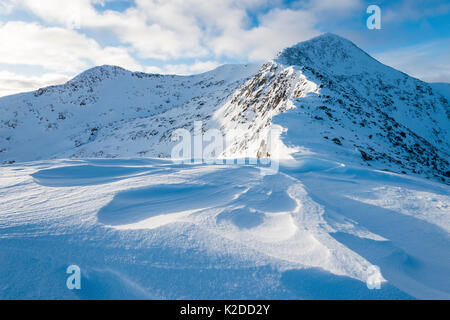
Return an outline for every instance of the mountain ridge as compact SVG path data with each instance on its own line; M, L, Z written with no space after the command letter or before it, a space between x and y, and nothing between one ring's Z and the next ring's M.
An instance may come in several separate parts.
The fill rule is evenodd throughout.
M449 132L448 101L428 84L382 64L368 55L350 41L331 34L326 34L283 50L275 59L264 64L256 76L239 89L217 118L229 116L227 120L221 121L223 130L232 130L240 132L234 139L238 141L228 149L229 154L237 153L241 156L258 153L260 145L264 145L268 139L268 128L272 127L273 120L283 128L286 147L302 146L303 156L311 152L339 161L360 159L359 164L374 166L379 169L405 173L425 173L443 181L448 181ZM258 118L259 124L255 130L249 133L250 139L236 139L247 131L244 126L249 118ZM233 124L230 119L237 119Z
M31 93L0 98L0 109L9 110L0 117L0 160L8 162L60 157L170 157L171 133L178 128L192 129L193 121L204 121L204 130L220 127L225 134L234 131L223 155L227 157L258 157L293 158L313 153L338 161L346 162L402 173L419 174L438 179L443 182L448 181L449 127L449 101L433 86L380 63L347 39L328 33L283 50L277 57L260 67L253 65L225 65L207 73L191 76L162 75L128 71L120 67L105 65L87 70L63 85L43 88ZM40 126L33 129L39 140L53 139L60 128L65 128L64 137L49 146L40 142L42 152L15 152L18 144L30 143L30 135L22 128L20 138L10 133L24 125L26 121L28 127ZM277 139L275 151L261 150L267 143L270 129L276 126L282 127L282 134ZM33 121L21 119L18 113L32 115ZM77 118L69 127L65 124L70 117ZM16 109L14 104L23 106Z

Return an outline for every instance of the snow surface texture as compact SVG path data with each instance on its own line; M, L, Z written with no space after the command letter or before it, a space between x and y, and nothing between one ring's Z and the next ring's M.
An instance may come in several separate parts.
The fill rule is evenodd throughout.
M350 42L334 35L326 34L285 50L274 60L261 66L229 65L201 75L186 77L141 74L109 66L91 69L65 84L0 99L0 159L5 162L0 168L0 299L183 299L450 299L450 199L448 182L449 124L448 87L444 84L429 85L378 63ZM233 132L223 157L268 157L281 159L280 171L274 175L262 175L258 167L247 165L175 164L167 158L173 145L170 133L179 128L191 129L196 120L204 121L204 129L221 128L224 133ZM82 289L71 291L66 286L66 268L73 264L80 266L82 273ZM281 130L274 146L267 149L269 130L275 127ZM380 280L381 290L368 290L366 280Z
M190 298L195 299L227 298L292 299L405 299L450 298L449 206L450 198L446 185L400 175L352 167L308 157L282 167L278 175L263 176L253 166L197 165L176 165L164 160L56 160L25 163L2 167L0 179L0 299L22 298L110 299L123 298L166 299ZM80 266L82 273L82 290L69 291L66 287L66 267L73 264ZM365 281L374 276L381 281L381 290L368 290ZM373 273L373 265L380 266L381 273Z

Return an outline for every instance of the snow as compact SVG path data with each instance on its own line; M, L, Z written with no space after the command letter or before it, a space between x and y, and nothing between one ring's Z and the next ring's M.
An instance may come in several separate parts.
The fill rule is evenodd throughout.
M450 299L450 198L448 181L449 115L446 84L427 84L383 65L343 38L329 33L287 49L263 65L226 65L205 74L185 77L135 73L111 65L88 70L62 86L56 86L0 99L0 245L0 299L407 299ZM228 140L222 159L269 158L279 161L279 171L262 170L260 165L173 163L169 158L173 146L171 135L178 127L193 131L194 121L203 121L203 130L220 128ZM82 290L68 290L66 268L78 264L82 273ZM381 289L369 289L367 283L375 281L381 284Z
M448 84L428 84L382 64L371 57L348 40L332 34L326 34L283 50L277 58L262 65L226 65L206 73L193 76L158 75L132 72L113 66L103 66L90 69L63 85L44 88L34 92L0 98L0 161L5 162L69 158L96 158L151 157L168 158L175 143L170 138L179 127L192 131L195 121L202 121L202 130L221 129L227 140L223 158L270 157L274 159L292 159L296 153L312 153L324 158L356 164L448 182L450 145L450 109L448 101Z
M447 186L420 179L408 179L403 176L317 161L321 165L314 165L314 158L306 158L282 167L278 175L262 176L254 166L197 165L176 165L164 160L59 160L25 163L1 167L0 206L1 298L193 298L336 298L445 298L449 297L447 275L450 270L448 224L448 207L450 199ZM78 294L65 288L64 268L71 264L79 265L89 289ZM381 266L382 290L369 290L364 286L373 265ZM217 278L211 286L204 286L210 277ZM22 273L32 273L40 277L27 277ZM339 285L338 292L330 289Z
M194 122L206 119L245 81L257 71L258 65L224 65L212 71L200 75L188 76L162 75L131 72L118 67L108 66L96 67L85 72L63 85L40 89L39 91L0 98L0 161L29 161L53 158L69 158L160 157L170 157L170 151L175 143L171 141L171 133L178 128L191 128Z
M450 215L448 214L450 210L450 205L448 196L417 190L413 190L397 187L390 187L382 186L361 194L354 198L355 200L393 210L404 214L413 216L418 219L422 219L428 222L437 225L450 233Z

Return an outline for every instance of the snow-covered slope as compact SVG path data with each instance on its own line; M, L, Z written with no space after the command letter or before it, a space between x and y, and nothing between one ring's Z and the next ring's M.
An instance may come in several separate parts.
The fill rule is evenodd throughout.
M281 166L279 175L262 176L253 166L195 165L175 165L170 161L155 159L51 160L0 167L0 299L413 299L450 299L450 293L450 237L450 196L446 184L365 169L322 160L311 156L292 166ZM75 264L81 268L81 290L69 290L66 286L66 268ZM370 290L366 283L376 285Z
M314 153L326 159L332 159L347 163L358 163L379 169L407 173L416 173L446 181L449 177L450 106L446 98L430 85L379 63L349 41L332 34L325 34L282 51L276 59L263 65L258 74L241 87L216 115L224 131L235 129L237 138L228 149L227 153L257 156L260 147L266 144L268 132L274 123L281 125L285 132L281 143L288 147L297 148L297 155ZM278 156L272 152L271 156Z
M117 67L106 66L90 69L64 85L41 89L36 92L16 95L0 99L0 161L6 162L52 158L121 157L169 157L174 144L171 140L172 132L180 127L192 130L194 121L203 121L204 129L219 126L229 139L224 157L275 157L286 159L299 154L317 154L324 158L370 166L378 169L430 177L447 182L449 177L449 147L450 110L445 84L430 85L379 63L349 41L333 34L326 34L286 49L275 59L266 63L259 69L254 65L226 65L208 73L188 77L133 73ZM268 152L268 135L276 123L284 134Z
M0 299L408 299L450 299L450 195L448 183L449 108L445 85L430 85L378 63L347 40L327 34L287 49L262 66L229 65L201 75L186 77L143 74L108 66L91 69L65 84L0 99L0 159L6 163L0 166ZM180 164L163 158L170 156L172 131L179 128L192 129L195 120L203 121L203 129L220 128L230 141L222 157L280 158L279 171L264 176L256 165ZM66 284L70 264L81 267L81 290L69 290ZM279 133L269 140L273 128Z
M447 101L450 101L450 83L432 83L429 85L431 85L433 89L445 97Z
M258 65L225 65L210 72L192 76L179 76L150 74L131 72L118 67L108 66L96 67L85 72L63 85L50 87L33 92L0 98L0 161L25 161L41 159L68 157L141 157L145 156L162 157L170 156L171 144L171 132L177 128L192 127L194 121L207 119L240 85L257 71Z

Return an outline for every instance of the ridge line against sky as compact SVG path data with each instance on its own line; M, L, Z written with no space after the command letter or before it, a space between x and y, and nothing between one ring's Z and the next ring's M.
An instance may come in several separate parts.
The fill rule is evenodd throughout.
M105 64L117 65L130 70L160 73L190 74L204 72L226 63L260 63L274 57L278 51L299 42L307 40L324 32L333 32L350 40L382 62L423 80L431 82L450 82L450 3L444 0L428 1L407 0L389 1L343 0L304 0L300 1L238 0L205 1L197 0L74 0L69 1L49 0L0 0L0 96L37 89L44 86L63 83L83 71L93 66ZM367 7L371 4L379 5L382 11L382 30L370 30L366 29Z

